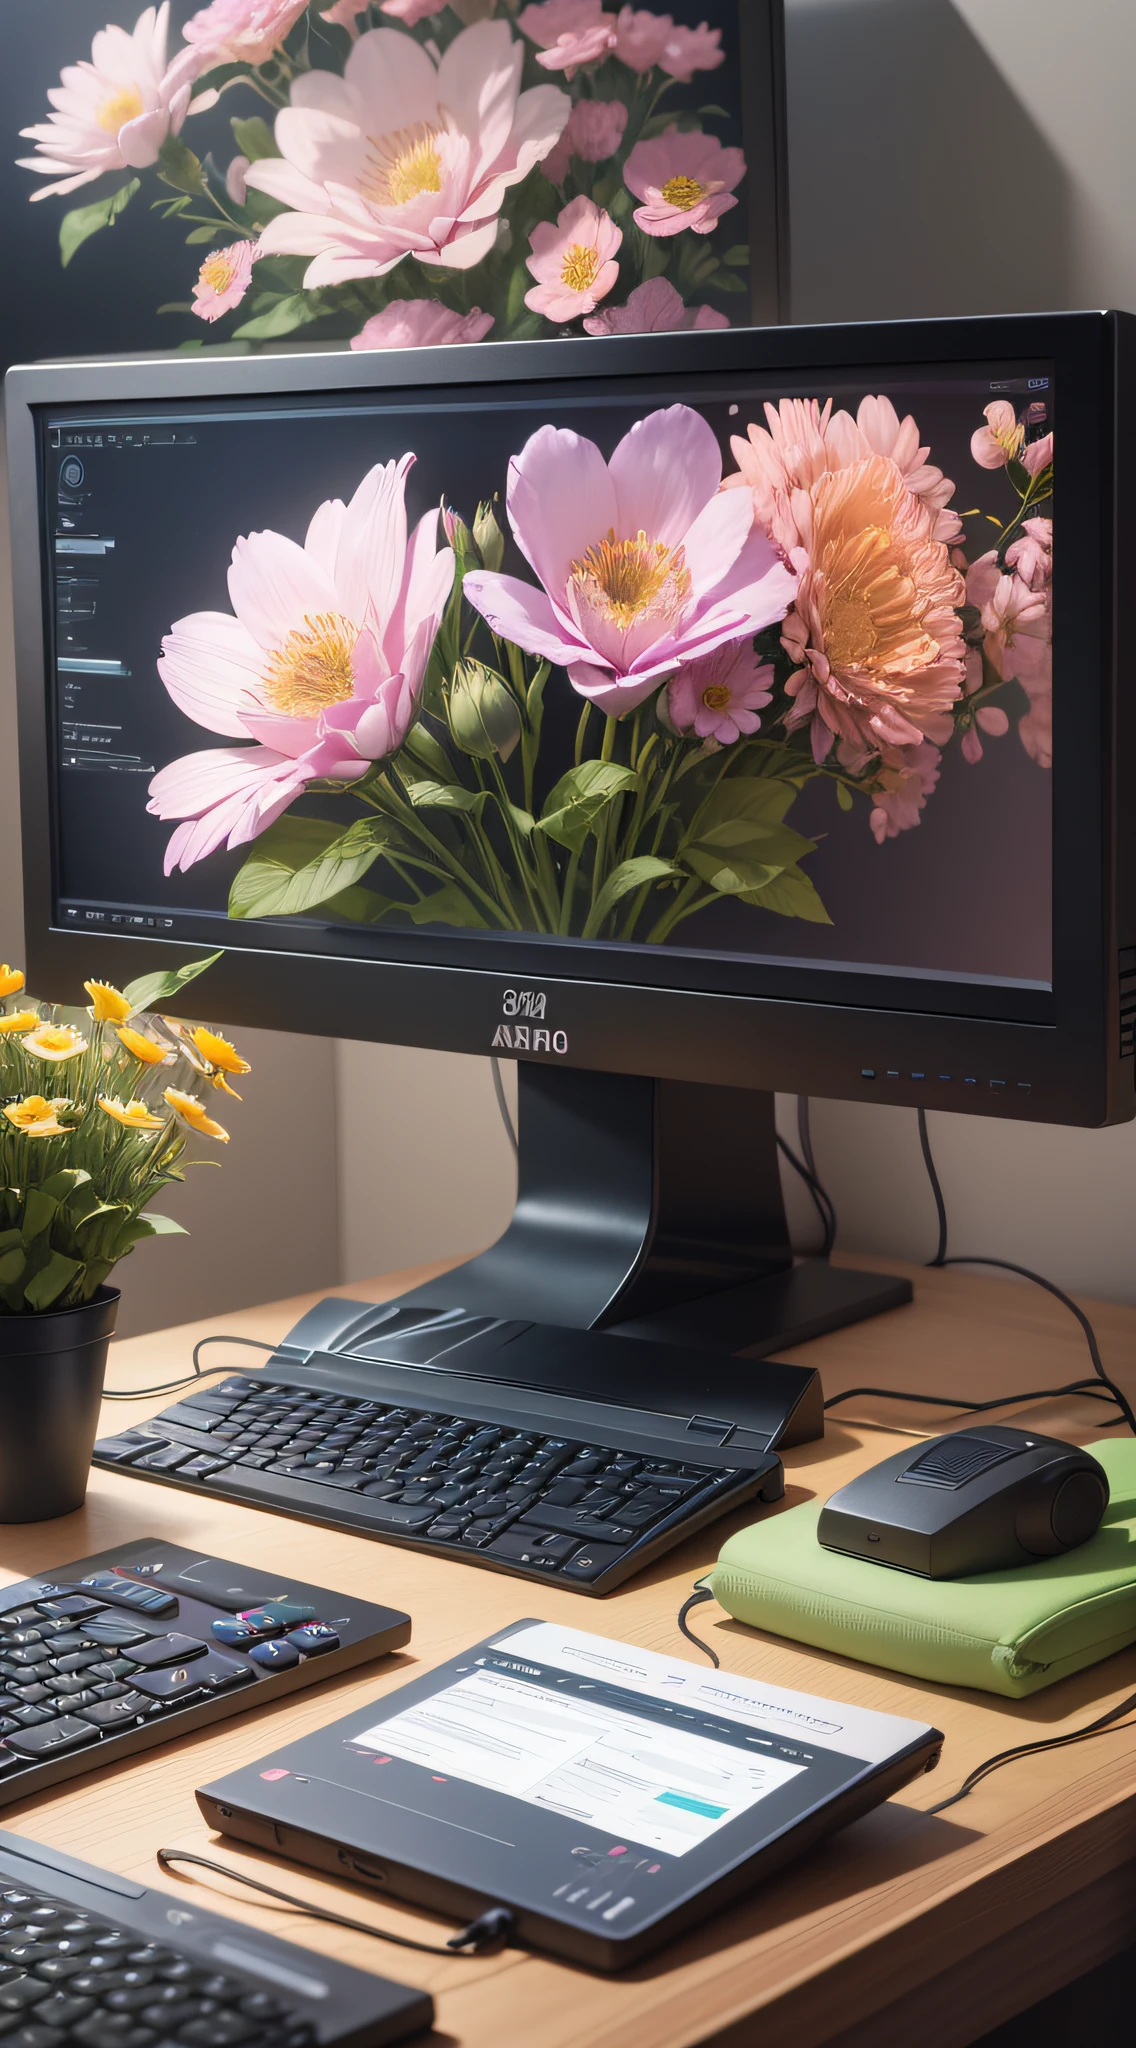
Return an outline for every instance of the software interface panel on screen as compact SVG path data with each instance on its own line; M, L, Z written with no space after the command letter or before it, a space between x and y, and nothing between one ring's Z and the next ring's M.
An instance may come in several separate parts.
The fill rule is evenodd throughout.
M1053 388L1045 363L773 380L746 375L610 380L49 410L40 419L49 560L56 918L66 924L388 958L436 958L443 938L496 948L532 934L556 948L569 974L584 942L624 971L663 955L675 983L761 992L764 977L790 967L958 984L1034 1001L1051 986L1051 724Z

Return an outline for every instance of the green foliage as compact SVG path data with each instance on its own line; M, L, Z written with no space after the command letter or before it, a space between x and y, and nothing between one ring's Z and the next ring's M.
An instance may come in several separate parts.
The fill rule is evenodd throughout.
M113 225L140 188L140 179L132 178L108 197L93 203L71 210L62 217L59 230L59 238L62 267L66 268L79 248L94 234L104 228Z
M135 979L122 992L134 1010L143 1010L171 1000L193 981L215 964L223 956L217 952L175 970L160 971Z
M537 820L537 829L571 852L579 852L603 811L619 793L635 786L636 778L633 770L612 761L585 760L563 775L552 790Z
M450 728L457 746L468 755L485 760L498 756L508 761L521 735L521 715L516 699L501 676L481 662L463 658L455 671L449 694L448 713Z
M234 330L234 339L265 340L283 337L320 317L322 309L312 294L300 291L279 298L264 311Z
M202 164L192 150L177 136L167 135L158 159L157 170L161 180L181 193L193 196L204 195L207 190Z
M383 845L394 835L380 820L358 819L345 830L330 822L285 814L262 835L232 883L228 911L233 920L302 914L360 880L374 863Z
M279 156L280 152L277 147L271 130L265 120L259 116L243 118L233 117L230 124L238 151L251 162Z

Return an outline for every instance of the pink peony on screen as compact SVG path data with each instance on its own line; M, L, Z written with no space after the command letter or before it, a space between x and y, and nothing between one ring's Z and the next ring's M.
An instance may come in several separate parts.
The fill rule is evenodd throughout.
M519 935L618 957L664 948L683 985L759 990L770 973L803 968L944 980L1038 991L1050 986L1054 391L1044 364L988 371L846 376L784 391L754 376L483 387L200 402L47 425L47 470L56 530L54 609L60 915L208 939L239 920L249 941L397 957L505 959Z

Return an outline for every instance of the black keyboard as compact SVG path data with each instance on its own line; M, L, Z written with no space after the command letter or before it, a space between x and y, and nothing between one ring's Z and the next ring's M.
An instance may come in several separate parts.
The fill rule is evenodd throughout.
M255 1569L144 1539L0 1589L0 1805L37 1790L313 1683L403 1646L411 1634L406 1614ZM5 2042L3 1994L0 1985L0 2042Z
M771 1452L720 1453L719 1462L662 1455L632 1429L618 1432L620 1441L560 1437L508 1422L449 1413L409 1398L397 1405L257 1374L190 1394L147 1424L95 1444L95 1462L156 1480L186 1486L536 1578L573 1584L586 1592L604 1594L689 1533L755 1496L772 1501L784 1493L781 1461Z
M432 2024L433 2006L429 1996L181 1902L173 1913L171 1896L89 1866L23 1837L0 1832L0 2037L7 2048L380 2048Z

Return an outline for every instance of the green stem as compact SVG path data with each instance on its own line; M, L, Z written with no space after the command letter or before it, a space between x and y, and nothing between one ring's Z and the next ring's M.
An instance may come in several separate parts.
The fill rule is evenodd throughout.
M618 725L617 718L609 714L606 719L604 733L601 748L600 759L605 762L610 762L613 758Z
M503 915L501 907L481 886L462 864L422 822L414 807L393 786L394 771L392 767L380 780L388 801L383 806L367 797L362 800L372 803L373 808L381 812L385 809L408 831L433 853L449 875L497 919L505 929L513 928Z
M585 700L577 728L574 756L574 765L579 766L582 760L586 731L592 708L590 700Z
M647 935L646 944L660 944L676 923L689 912L688 907L693 907L693 898L697 896L700 884L696 878L692 878L683 885L673 903L658 919Z

